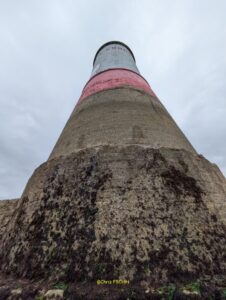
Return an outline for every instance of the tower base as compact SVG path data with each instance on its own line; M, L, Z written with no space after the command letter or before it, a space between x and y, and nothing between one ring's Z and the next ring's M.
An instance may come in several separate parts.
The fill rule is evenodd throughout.
M99 280L123 279L133 283L160 284L193 281L204 276L224 275L226 268L226 235L225 218L226 208L225 204L226 188L225 179L218 168L202 157L186 151L166 148L154 149L135 145L118 147L104 146L83 150L67 156L52 159L37 168L28 183L15 211L1 240L0 255L2 272L22 278L32 279L37 281L44 278L46 282L95 282Z

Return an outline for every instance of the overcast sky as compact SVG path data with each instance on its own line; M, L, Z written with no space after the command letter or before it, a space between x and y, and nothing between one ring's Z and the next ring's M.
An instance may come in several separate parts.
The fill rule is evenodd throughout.
M36 0L0 0L0 199L7 199L19 197L34 169L47 159L79 97L83 87L90 76L94 56L97 50L102 44L111 40L118 40L127 44L133 50L139 70L198 152L219 166L223 173L226 174L226 23L226 0L171 0L146 0Z

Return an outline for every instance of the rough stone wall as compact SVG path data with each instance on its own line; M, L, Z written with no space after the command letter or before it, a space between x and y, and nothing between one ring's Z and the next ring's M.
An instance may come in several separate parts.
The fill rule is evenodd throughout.
M13 199L9 200L0 200L0 240L3 233L4 234L6 227L6 226L10 220L16 208L17 202L18 204L19 199Z
M167 147L178 149L184 149L194 153L196 152L158 99L143 91L132 88L122 87L97 93L83 100L83 102L77 106L68 121L59 139L50 156L50 159L62 155L67 155L74 152L88 147L104 145L120 145L137 144L146 145L153 148Z
M135 282L144 279L153 283L196 278L200 276L225 273L226 267L226 213L226 186L225 179L218 169L201 156L195 155L188 151L165 148L155 149L139 146L127 146L117 147L104 146L83 150L77 153L53 159L42 165L34 172L20 200L20 204L1 241L0 256L0 264L4 272L10 272L19 276L35 279L42 278L58 280L87 282L99 279L111 279L118 278L129 279Z

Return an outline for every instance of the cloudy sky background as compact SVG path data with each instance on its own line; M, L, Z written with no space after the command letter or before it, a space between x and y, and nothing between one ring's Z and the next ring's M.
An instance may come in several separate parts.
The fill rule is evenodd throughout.
M150 84L152 88L199 153L203 154L210 161L217 164L226 176L226 20L226 0L176 0L172 1L160 0L55 0L6 0L0 0L0 199L7 199L19 197L34 169L47 159L70 114L74 107L86 82L89 78L95 53L102 44L111 40L120 40L127 44L133 51L140 71Z

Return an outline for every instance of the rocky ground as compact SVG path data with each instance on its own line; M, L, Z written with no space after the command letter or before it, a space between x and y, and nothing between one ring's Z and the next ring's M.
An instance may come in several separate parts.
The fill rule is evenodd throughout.
M19 300L23 299L30 300L60 299L71 300L123 300L152 299L181 300L192 299L221 300L226 299L226 278L221 276L200 278L199 280L191 282L184 282L170 283L163 285L149 285L145 280L139 283L134 283L130 282L126 284L119 283L109 284L105 283L99 284L95 282L72 283L60 282L46 282L42 280L35 282L25 279L20 279L11 277L1 276L0 279L0 300Z
M0 242L0 261L2 273L0 287L0 299L54 299L54 293L58 293L58 298L71 299L223 299L226 289L225 279L226 267L226 186L225 179L218 168L202 157L185 151L166 148L154 149L135 145L118 147L105 146L83 150L73 154L53 159L43 164L34 172L5 229ZM109 284L112 279L130 281L126 284ZM102 284L97 284L97 280L108 281Z

